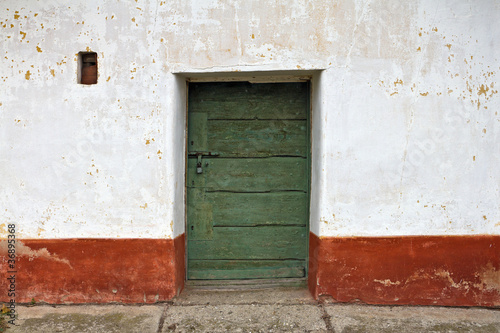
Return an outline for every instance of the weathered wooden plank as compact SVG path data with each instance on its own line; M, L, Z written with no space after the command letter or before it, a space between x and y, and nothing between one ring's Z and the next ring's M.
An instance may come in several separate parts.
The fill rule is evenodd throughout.
M273 278L251 279L218 280L204 280L200 279L198 280L188 279L185 284L187 286L191 289L210 290L239 290L244 291L267 288L267 289L288 288L303 288L307 289L307 277L300 278L281 278L277 279Z
M190 260L188 263L188 279L253 279L276 278L299 278L305 276L305 260L288 260L284 261L276 260Z
M188 159L188 173L195 176L190 177L191 182L188 186L202 186L203 177L205 177L205 184L207 191L223 191L244 192L267 191L286 191L290 190L307 191L307 159L298 157L245 158L219 158L205 158L203 161L203 175L196 175L196 159L192 158Z
M190 112L204 112L208 113L208 119L307 119L308 105L308 91L307 84L301 83L282 83L260 84L226 82L224 83L198 83L190 84L190 94L188 103Z
M213 238L213 205L210 203L205 201L205 191L201 188L188 188L187 195L187 225L188 239L193 240L209 240Z
M302 227L288 226L259 226L257 227L220 227L214 228L213 240L208 241L202 240L195 240L188 242L188 254L190 259L272 259L276 260L283 259L305 259L307 252L306 245L306 228Z
M270 105L272 102L259 101L251 99L242 99L242 101L235 100L221 101L204 101L199 104L192 107L191 110L198 112L208 112L208 120L227 119L243 119L247 120L256 119L262 120L273 119L304 120L306 117L302 111L304 106L300 104L300 100L289 100L287 104Z
M198 112L189 112L188 115L188 131L189 135L188 146L188 151L207 151L207 114Z
M268 225L305 225L307 221L307 193L295 192L259 193L239 193L209 192L204 199L212 205L214 226L245 226Z
M260 157L282 155L307 157L307 120L247 120L239 121L217 120L210 120L208 123L208 136L207 143L208 149L219 153L221 157L237 157L241 156L250 157Z

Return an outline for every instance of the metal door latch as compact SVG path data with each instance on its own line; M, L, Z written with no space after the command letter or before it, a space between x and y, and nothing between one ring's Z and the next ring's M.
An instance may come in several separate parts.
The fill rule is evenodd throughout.
M219 156L219 153L211 152L188 152L188 156L196 156L197 158L196 173L198 174L202 174L203 172L202 161L202 157L205 156L206 157ZM205 164L208 165L208 163Z

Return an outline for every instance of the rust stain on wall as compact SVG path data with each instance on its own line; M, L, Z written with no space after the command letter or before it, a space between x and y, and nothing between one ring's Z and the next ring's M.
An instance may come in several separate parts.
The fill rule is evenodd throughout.
M484 94L485 98L487 95L486 93L489 91L489 87L487 85L481 84L479 88L478 95Z
M398 84L403 85L403 81L400 79L396 79L396 81L394 81L394 86L397 86Z

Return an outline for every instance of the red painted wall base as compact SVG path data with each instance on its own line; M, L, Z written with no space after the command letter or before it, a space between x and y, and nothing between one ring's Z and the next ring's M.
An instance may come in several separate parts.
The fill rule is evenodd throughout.
M150 303L171 299L183 289L185 277L185 238L184 234L174 239L71 239L45 240L18 240L16 244L15 302L29 302L34 298L36 302L43 302L55 304L64 303L106 303L110 302L131 303ZM10 283L7 279L9 272L6 243L2 246L0 269L3 275L0 281L0 301L7 302L12 298L8 294Z
M465 306L500 306L500 236L425 236L389 237L319 238L310 232L310 254L308 285L313 296L329 295L337 302L360 302L372 304L395 304Z
M308 286L315 298L325 294L340 302L360 302L372 304L400 304L462 306L500 306L500 236L435 236L360 238L319 238L311 232L310 237ZM151 303L170 299L182 291L185 279L185 234L173 239L75 239L53 240L21 240L16 243L15 301L21 303L33 300L53 304L68 303ZM0 279L0 302L10 301L6 244L2 244L0 269L4 277Z

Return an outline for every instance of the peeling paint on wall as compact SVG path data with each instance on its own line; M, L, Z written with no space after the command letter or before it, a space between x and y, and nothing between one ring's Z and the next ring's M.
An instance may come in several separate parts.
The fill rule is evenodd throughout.
M310 264L309 287L313 295L329 295L337 302L364 302L372 304L406 304L464 306L498 306L500 302L500 259L498 255L499 236L486 236L372 237L365 238L359 237L346 238L326 237L320 238L310 233Z
M61 263L68 265L70 269L74 269L68 259L60 258L56 255L51 253L45 248L34 250L29 247L24 245L22 241L17 241L15 249L16 249L16 257L27 257L29 261L33 261L35 259L40 258ZM0 255L7 256L8 250L8 245L7 241L0 241Z

